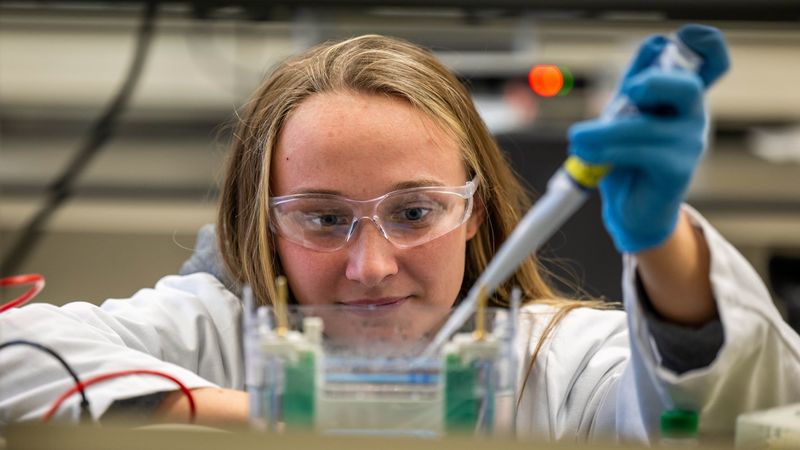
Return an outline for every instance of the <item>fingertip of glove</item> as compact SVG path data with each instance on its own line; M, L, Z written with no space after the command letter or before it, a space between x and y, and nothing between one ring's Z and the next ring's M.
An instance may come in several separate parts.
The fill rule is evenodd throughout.
M676 33L679 39L695 51L707 57L706 52L720 49L720 45L725 43L724 37L720 30L714 27L700 24L688 24L681 27Z
M680 28L677 33L678 38L694 51L703 57L704 61L699 71L700 76L706 86L709 86L722 76L730 67L730 61L726 42L723 34L719 29L709 26L697 24L687 24Z
M647 36L642 42L640 46L641 51L650 53L651 51L654 55L658 55L667 43L667 39L665 36L656 34Z
M651 35L643 40L635 57L625 74L624 79L628 78L635 75L652 64L664 48L668 40L663 35Z
M671 106L676 113L684 113L692 110L702 97L704 88L702 80L696 74L680 71L666 72L656 67L651 67L631 79L622 86L622 91L641 110L646 111L656 106Z

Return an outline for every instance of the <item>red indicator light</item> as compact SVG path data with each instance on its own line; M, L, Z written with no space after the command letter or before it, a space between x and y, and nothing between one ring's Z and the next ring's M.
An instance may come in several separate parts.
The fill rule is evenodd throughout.
M528 74L528 81L531 88L536 94L545 97L550 97L558 95L564 85L564 78L561 71L558 66L552 65L535 65Z

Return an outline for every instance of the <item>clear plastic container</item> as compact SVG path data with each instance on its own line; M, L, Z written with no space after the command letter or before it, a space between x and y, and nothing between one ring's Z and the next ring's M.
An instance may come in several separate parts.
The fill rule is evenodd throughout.
M485 334L478 339L475 320L470 320L439 353L431 357L421 357L422 352L450 313L449 309L420 306L409 302L395 307L377 307L340 305L311 307L292 306L288 308L288 326L282 330L273 325L279 323L272 308L264 307L249 312L245 320L245 340L248 389L250 393L252 423L257 428L268 430L312 429L325 434L439 436L456 433L499 434L499 423L512 423L516 386L516 365L512 351L516 325L513 313L505 309L487 309L484 321Z

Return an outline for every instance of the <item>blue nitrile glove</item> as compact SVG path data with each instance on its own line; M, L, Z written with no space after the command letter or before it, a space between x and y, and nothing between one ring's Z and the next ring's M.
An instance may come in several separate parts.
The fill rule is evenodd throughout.
M603 203L603 220L618 250L622 252L638 252L658 245L668 238L676 226L681 203L706 143L706 121L702 92L726 71L729 63L724 39L717 29L689 24L677 33L686 44L705 59L697 74L679 70L666 72L652 65L666 43L665 37L654 36L644 42L622 80L617 96L625 94L641 113L608 120L598 119L575 124L569 129L570 152L588 163L612 165L612 169L601 182L600 191Z

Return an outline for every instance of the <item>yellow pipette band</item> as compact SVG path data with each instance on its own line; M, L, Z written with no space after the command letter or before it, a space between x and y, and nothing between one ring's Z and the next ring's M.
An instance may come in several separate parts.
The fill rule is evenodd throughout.
M576 156L569 156L563 165L564 169L575 182L585 189L596 189L600 181L611 169L611 165L596 165L588 164Z

